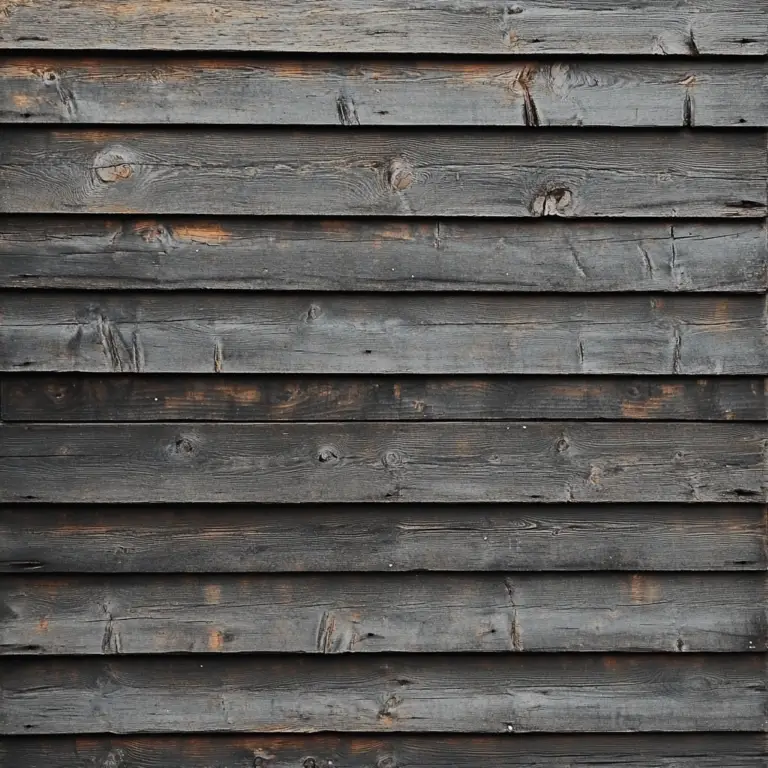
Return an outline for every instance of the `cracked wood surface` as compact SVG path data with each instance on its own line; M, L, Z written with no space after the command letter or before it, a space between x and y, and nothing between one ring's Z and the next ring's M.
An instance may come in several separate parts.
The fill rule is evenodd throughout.
M763 424L727 424L544 422L434 422L430 423L154 424L0 424L0 501L53 503L220 502L542 502L765 502L766 440Z
M540 134L526 129L434 129L427 134L407 129L349 131L345 128L278 131L268 128L234 129L91 129L6 126L0 130L0 209L6 213L171 214L231 215L356 216L675 217L766 217L766 133L754 130L665 132L645 130L593 132L552 129L544 142Z
M597 221L448 219L401 220L233 218L113 218L70 216L0 217L0 286L14 288L66 288L82 290L185 289L289 290L519 292L679 292L764 293L768 284L768 259L763 220Z
M226 656L198 657L162 656L9 658L0 663L0 679L6 704L0 720L4 734L40 734L219 731L232 732L319 731L513 733L517 732L744 731L762 731L765 719L765 656L761 654L529 654L405 655Z
M383 653L636 651L643 652L732 652L765 651L768 646L765 609L766 577L762 574L509 574L442 575L372 574L225 576L7 577L0 581L0 615L4 616L0 655L48 655L213 653Z
M267 57L199 59L158 55L152 58L98 58L66 55L7 57L0 67L0 115L4 122L170 124L238 124L388 126L458 125L676 127L758 127L768 125L768 67L765 61L611 60L568 59L552 62L547 60L375 59L291 59Z
M276 51L301 52L543 54L558 53L675 56L723 55L760 56L768 52L768 25L764 4L758 0L691 0L673 3L668 0L643 0L631 3L626 0L529 0L519 3L490 0L325 0L306 6L287 0L255 4L246 0L219 0L215 6L201 0L138 0L117 4L108 0L74 3L63 0L5 0L0 7L0 45L6 49L145 50Z
M349 572L466 571L765 571L768 561L766 544L767 508L758 504L719 504L501 505L497 504L385 505L268 505L256 504L246 506L193 504L154 506L81 504L52 507L8 504L0 507L0 573L162 573Z
M3 306L0 341L3 346L2 370L15 372L276 373L313 374L475 374L762 375L768 368L768 345L766 341L766 304L763 296L501 296L298 294L230 294L225 302L216 293L123 293L9 292L1 294Z

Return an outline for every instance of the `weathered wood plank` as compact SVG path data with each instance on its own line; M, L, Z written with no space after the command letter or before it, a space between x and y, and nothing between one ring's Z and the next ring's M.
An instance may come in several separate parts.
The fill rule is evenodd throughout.
M293 131L258 129L58 129L9 126L1 129L0 210L7 213L58 213L191 214L473 216L621 216L668 217L765 216L768 166L764 131L721 132L575 132L553 128L545 141L534 131L437 129L427 134L406 129L350 132L342 128Z
M203 573L307 571L311 572L496 571L610 571L643 570L690 571L764 571L768 563L768 508L756 504L636 505L364 505L323 506L304 504L297 506L164 506L160 507L80 505L68 507L0 506L0 571L10 573L43 572L66 573Z
M763 222L755 220L684 222L517 220L346 220L217 218L213 219L175 218L153 220L58 216L32 217L0 217L0 286L17 288L126 289L154 289L215 288L255 290L605 292L766 292L768 256Z
M505 296L290 294L230 294L225 302L216 293L32 293L11 291L0 294L4 314L0 320L0 370L14 372L383 374L465 374L752 375L763 376L768 370L768 336L764 296Z
M39 734L220 731L235 732L272 731L497 732L760 731L765 726L765 654L649 654L633 655L565 654L355 656L274 656L162 657L5 659L0 666L0 679L5 705L0 715L3 734Z
M717 127L768 125L768 66L765 62L604 60L522 61L331 59L222 58L214 60L175 57L137 58L89 58L66 56L7 57L0 66L0 117L7 122L63 123L349 125L353 126L442 125Z
M509 574L483 575L351 575L255 576L69 577L7 576L0 580L0 615L4 616L0 655L81 655L197 653L384 653L636 651L643 652L743 652L768 650L767 587L765 574Z
M215 734L205 736L55 737L0 738L0 767L5 768L86 768L118 766L128 768L265 768L293 768L340 765L348 768L474 768L491 765L495 768L603 768L610 766L629 768L669 765L680 768L765 768L766 739L764 734L659 734L573 735L460 736L408 735L347 736L341 735L228 736Z
M6 49L197 50L331 52L487 53L515 54L560 53L683 55L765 55L768 48L768 24L761 0L693 0L683 3L655 0L629 3L625 0L534 0L514 5L502 0L459 0L449 3L438 0L329 0L306 7L287 0L277 0L254 9L249 0L219 0L214 8L202 0L173 0L161 3L146 0L121 5L105 0L74 4L65 0L7 1L0 22L0 45Z
M28 376L17 374L0 381L0 416L4 421L59 422L96 421L244 421L397 421L488 420L599 420L764 421L768 419L768 379L757 377L717 377L693 379L686 377L601 377L403 376L315 376L177 375L173 378L139 374Z
M428 423L264 424L110 424L0 425L0 501L57 503L216 502L263 502L280 503L388 501L405 502L765 502L765 425L728 423L714 425L669 423L512 422L432 422Z

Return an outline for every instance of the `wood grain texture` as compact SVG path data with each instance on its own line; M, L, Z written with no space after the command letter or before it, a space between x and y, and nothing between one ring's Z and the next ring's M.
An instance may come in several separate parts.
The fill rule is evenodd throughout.
M556 654L357 656L153 657L5 659L0 666L0 680L5 702L0 721L3 734L40 734L220 731L232 732L321 731L508 733L512 732L761 731L765 726L765 654L644 654L638 655Z
M0 217L0 286L15 288L67 288L80 290L189 289L392 291L555 292L765 292L768 281L764 222L756 220L682 221L677 222L521 220L348 220L215 218L110 219L66 216L22 217Z
M79 505L59 507L0 505L0 571L8 573L196 573L310 572L503 571L765 571L768 561L768 508L757 504L599 505L299 505L207 506L201 505L127 506Z
M0 292L3 314L0 320L0 370L12 372L387 374L464 374L763 375L768 371L768 337L765 296L505 296L290 294L229 294L225 302L217 293L57 293Z
M397 736L382 734L375 736L315 735L254 735L139 736L37 737L0 739L0 767L5 768L95 768L171 768L295 768L338 765L350 768L474 768L491 764L497 768L605 768L610 765L625 768L646 768L650 765L688 768L764 768L766 747L765 734L657 734L575 735L458 736L426 735Z
M768 650L767 585L765 574L527 574L509 573L488 575L349 575L255 576L69 577L6 576L0 582L0 615L4 616L0 655L52 655L292 653L325 654L351 653L546 652L602 651L675 652L743 652Z
M655 0L629 3L625 0L533 0L515 5L501 0L457 0L448 4L439 0L324 0L308 8L288 0L277 0L254 9L249 0L220 0L214 8L202 0L136 1L118 5L107 0L73 4L64 0L5 0L0 21L0 45L7 49L194 50L329 52L490 53L510 54L559 53L680 55L765 55L768 48L768 27L764 5L758 0L693 0L684 3Z
M765 502L765 425L728 423L717 424L548 422L508 423L428 423L264 424L110 424L0 425L0 502L83 503L262 502L279 503L388 501L401 502Z
M597 133L554 129L545 136L530 130L490 130L434 129L428 133L404 129L348 132L345 128L285 131L268 129L60 129L11 126L0 129L0 211L7 213L60 213L187 214L471 216L765 217L767 165L764 131L710 132L609 131Z
M226 421L230 422L295 421L592 420L768 421L768 379L757 377L658 377L648 378L584 376L554 377L532 376L403 376L316 376L178 375L171 377L138 374L27 376L17 374L0 381L0 417L6 421L37 422L119 421Z
M456 125L676 127L768 126L768 66L765 61L731 61L565 60L493 61L421 59L291 59L266 57L202 59L161 56L152 58L86 58L70 55L7 57L0 67L0 116L5 122L66 123L317 125L378 126Z

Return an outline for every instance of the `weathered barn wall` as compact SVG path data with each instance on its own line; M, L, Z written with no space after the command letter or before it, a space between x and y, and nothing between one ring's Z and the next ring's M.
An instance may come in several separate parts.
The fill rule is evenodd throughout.
M768 498L768 243L768 9L762 0L311 0L130 0L0 0L0 654L0 768L656 768L765 768L768 751Z

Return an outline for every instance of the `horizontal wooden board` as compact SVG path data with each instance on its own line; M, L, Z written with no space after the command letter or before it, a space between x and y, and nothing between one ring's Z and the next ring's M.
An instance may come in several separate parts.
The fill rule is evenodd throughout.
M4 659L0 668L5 707L0 713L0 727L4 734L43 734L218 731L237 732L281 731L458 732L498 733L502 732L757 731L765 728L765 654L652 654L630 655L569 654L448 655L339 656L163 657Z
M0 381L0 415L4 421L61 422L94 421L419 421L466 420L601 420L762 421L768 420L768 379L757 377L715 377L694 379L686 377L603 377L405 376L317 376L177 375L172 377L137 374L26 376L17 374Z
M57 573L197 573L313 571L317 572L490 571L605 571L650 570L685 571L764 571L768 565L768 508L757 504L607 505L317 505L258 505L241 507L214 505L118 506L84 505L57 507L0 505L0 571L8 573L52 572Z
M0 217L0 286L16 288L69 288L78 290L215 288L220 289L275 290L539 292L766 292L768 258L763 220L742 220L660 222L548 220L416 220L216 218L111 219L63 216L29 217Z
M768 43L764 5L758 0L693 0L683 3L655 0L630 3L626 0L530 0L521 4L494 0L457 0L448 4L439 0L330 0L308 9L289 0L277 0L254 9L250 0L219 0L214 7L202 0L138 1L122 4L101 0L75 4L64 0L25 0L9 3L0 21L0 45L7 49L216 50L245 51L490 53L514 54L559 53L682 55L766 55Z
M100 58L64 56L7 57L0 67L0 116L5 122L171 124L241 124L382 126L401 125L621 126L720 127L768 125L768 66L765 61L593 60L514 60L350 59L220 58L215 60L184 57Z
M257 502L281 503L386 501L403 502L765 502L765 425L722 423L716 425L669 423L512 422L423 423L159 424L0 424L0 502L90 503Z
M764 375L768 369L768 337L765 296L505 296L290 294L231 294L224 300L217 293L132 293L0 292L3 314L0 320L0 370L29 372L162 373L421 374L471 374Z
M655 734L579 735L453 736L427 735L395 736L390 735L364 736L324 735L232 736L212 734L207 736L53 737L0 738L0 767L5 768L95 768L212 768L294 768L338 765L347 768L475 768L492 765L496 768L605 768L610 765L628 768L668 765L680 768L765 768L766 734L704 734Z
M566 651L743 652L768 650L767 585L765 574L506 574L488 575L373 575L231 576L5 577L0 580L0 615L4 619L0 655L79 655L204 653L350 653L549 652Z
M0 210L9 213L61 213L186 214L471 216L764 217L766 213L766 144L764 131L719 132L639 131L576 132L552 128L545 140L534 130L489 129L470 132L458 129L353 131L343 128L306 130L161 128L97 130L10 126L0 129Z

